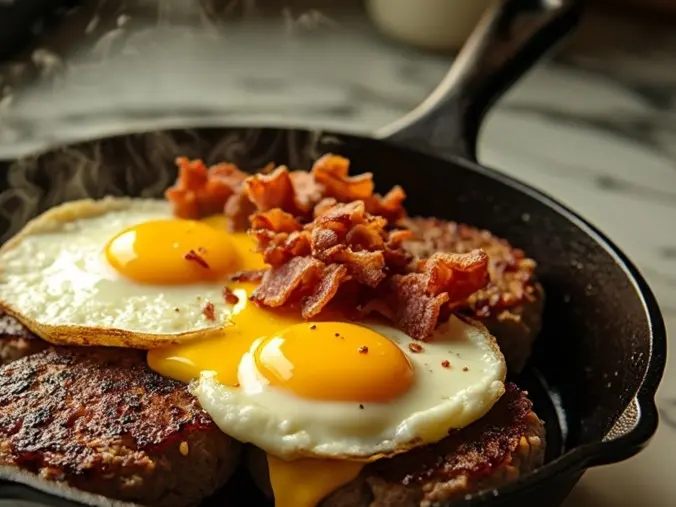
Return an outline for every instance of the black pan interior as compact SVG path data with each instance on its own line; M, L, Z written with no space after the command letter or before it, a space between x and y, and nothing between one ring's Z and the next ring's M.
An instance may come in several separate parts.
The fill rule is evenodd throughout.
M372 171L379 190L384 192L397 183L403 186L408 194L407 205L410 214L441 217L465 222L487 229L508 239L539 262L539 274L547 295L544 325L531 365L517 383L530 390L540 416L546 420L550 440L549 461L582 444L602 440L638 390L651 358L650 330L640 294L613 253L601 244L591 232L535 194L531 195L493 173L461 160L442 160L370 139L277 129L204 129L168 131L129 135L63 148L16 162L0 162L0 241L6 240L34 215L62 202L85 197L100 198L106 195L158 197L176 176L174 158L179 155L204 158L208 162L232 161L252 171L271 161L297 168L308 168L313 158L330 150L351 158L354 172Z

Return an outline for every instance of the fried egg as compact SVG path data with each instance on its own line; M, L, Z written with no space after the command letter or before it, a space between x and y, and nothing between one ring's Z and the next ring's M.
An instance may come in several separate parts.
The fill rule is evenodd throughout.
M88 344L141 347L146 348L183 339L209 336L220 330L230 314L232 305L226 302L223 295L224 278L235 271L261 268L265 266L261 258L251 252L252 242L245 234L231 234L226 231L224 220L200 221L175 219L168 201L159 200L108 198L100 201L87 200L68 203L50 210L34 220L0 249L0 306L42 337L56 344Z
M229 284L237 300L221 336L152 349L148 353L148 365L158 373L188 383L201 404L223 432L241 441L251 443L267 451L270 481L277 507L314 507L328 494L357 477L367 462L383 459L424 444L440 441L452 429L465 427L485 415L503 393L506 368L503 355L484 326L455 317L440 326L426 342L417 341L382 320L353 322L327 310L310 322L303 321L297 311L262 309L248 299L256 286L250 283Z
M220 370L203 371L191 390L222 431L241 441L255 444L270 454L282 459L315 458L369 461L402 452L416 446L440 440L452 429L462 428L483 416L503 393L506 370L504 359L493 338L485 329L454 317L441 325L425 343L414 341L404 333L388 325L375 321L354 323L327 321L297 323L254 341L237 364L237 387L222 383ZM229 356L227 345L221 356Z

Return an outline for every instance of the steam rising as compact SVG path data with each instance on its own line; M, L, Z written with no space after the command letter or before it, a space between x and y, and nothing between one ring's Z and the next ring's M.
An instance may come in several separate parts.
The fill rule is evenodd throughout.
M49 208L68 201L86 198L100 199L108 195L153 198L162 197L164 191L176 178L175 158L179 156L202 158L209 164L225 161L233 162L250 171L263 167L269 162L283 163L295 168L308 168L312 160L323 153L322 144L340 142L334 138L325 136L320 132L266 129L194 129L162 131L125 135L63 147L35 156L24 158L9 164L6 169L0 165L0 242L4 242L22 228L27 221Z

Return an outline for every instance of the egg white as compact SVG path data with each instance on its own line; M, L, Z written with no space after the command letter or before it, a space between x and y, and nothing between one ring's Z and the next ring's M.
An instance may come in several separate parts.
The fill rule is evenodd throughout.
M493 338L482 325L468 323L454 316L448 322L441 325L419 353L412 353L407 346L413 340L397 329L375 322L361 323L389 338L401 348L413 364L415 371L415 383L404 396L388 403L331 402L303 399L279 388L270 386L256 369L251 351L243 357L239 369L240 388L231 388L216 382L213 372L203 372L200 378L191 385L191 390L222 431L243 442L255 444L270 454L285 459L295 459L305 457L371 460L405 451L412 447L441 440L450 430L467 426L486 414L503 393L506 370L504 358ZM450 368L442 366L444 360L450 361Z
M0 306L46 339L58 343L78 342L84 331L89 343L126 346L145 346L147 341L141 336L136 343L133 334L166 335L175 336L221 328L231 311L222 295L222 283L199 283L177 286L159 286L137 283L120 275L110 266L105 257L104 248L108 241L125 228L151 220L174 218L169 202L162 200L128 199L109 198L99 201L78 201L55 208L40 216L0 250ZM208 301L214 304L216 319L211 321L204 316L203 309Z

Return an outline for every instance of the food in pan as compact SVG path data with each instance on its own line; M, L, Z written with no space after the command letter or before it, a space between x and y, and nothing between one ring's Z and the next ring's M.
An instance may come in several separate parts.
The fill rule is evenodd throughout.
M384 505L418 505L463 496L487 487L496 487L543 463L544 430L524 392L504 383L506 372L503 344L508 344L507 365L516 372L523 367L539 324L543 293L534 276L535 263L518 250L486 232L434 219L408 218L403 205L406 193L397 186L384 195L376 194L371 174L348 176L349 161L329 154L317 160L310 173L271 166L252 177L229 163L208 168L200 161L179 160L179 178L164 200L114 199L68 203L44 213L0 249L0 306L28 329L56 345L112 346L147 349L147 367L135 350L56 347L5 366L5 370L52 372L48 365L76 364L85 376L123 376L126 386L165 385L139 397L166 398L178 390L211 431L218 425L227 444L232 438L255 446L250 454L254 478L265 491L272 491L277 507L364 504L377 499ZM209 488L199 484L198 492L176 499L176 505L194 505ZM123 465L106 474L106 485L124 482L128 470ZM8 395L0 409L21 412L21 393ZM0 460L25 467L23 460L0 446ZM76 396L73 411L95 414L104 405L82 405ZM141 489L139 501L153 505L166 503ZM84 488L74 475L42 474ZM209 468L210 485L219 486L226 475ZM63 433L54 445L66 449L74 436ZM51 457L51 451L42 440L34 448ZM108 496L122 498L104 486L95 488ZM109 405L125 403L119 392ZM153 454L149 461L167 461Z
M239 386L235 388L219 382L215 375L204 373L192 391L222 430L241 441L254 443L273 456L289 460L305 457L370 461L397 454L424 443L438 441L450 430L464 427L483 416L504 392L505 367L503 358L493 339L485 330L451 317L422 346L392 326L367 321L356 324L336 321L296 324L256 341L239 362Z
M45 350L5 365L0 370L0 464L17 466L30 470L48 480L65 481L76 488L122 500L167 507L195 505L225 483L239 462L240 444L220 431L183 384L160 376L146 366L143 351L112 348L75 348L59 347Z
M520 372L529 358L534 341L540 330L544 301L544 292L535 275L536 262L527 258L522 250L514 248L505 240L494 236L490 232L466 225L434 218L404 218L403 225L413 233L413 237L403 243L404 248L418 258L426 258L437 252L466 252L479 248L488 253L490 278L489 284L469 297L465 307L459 310L480 320L498 340L501 349L507 360L509 371Z
M452 433L437 443L418 448L390 459L381 460L368 464L356 474L343 478L342 484L327 495L323 496L326 477L312 472L317 465L311 460L302 460L293 465L299 470L293 475L278 472L279 460L269 461L258 448L247 449L246 463L255 482L269 496L282 497L281 505L313 505L307 501L308 496L321 507L413 507L433 505L437 502L462 498L478 491L496 488L533 470L542 464L544 457L544 429L525 393L512 384L507 384L505 393L488 414L468 427ZM306 477L302 489L295 488L292 481L299 475Z

